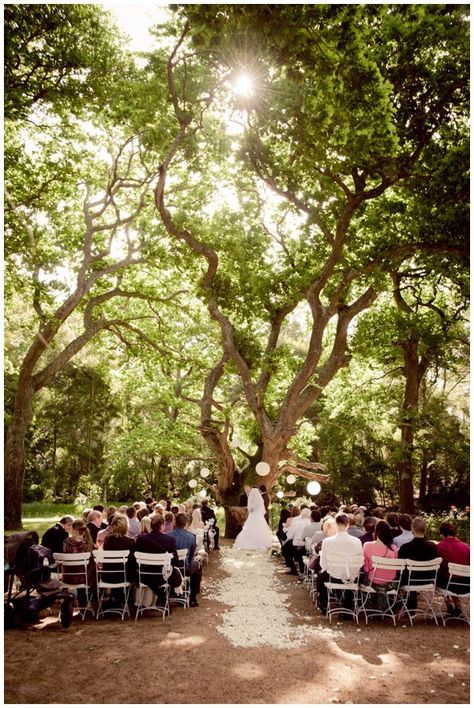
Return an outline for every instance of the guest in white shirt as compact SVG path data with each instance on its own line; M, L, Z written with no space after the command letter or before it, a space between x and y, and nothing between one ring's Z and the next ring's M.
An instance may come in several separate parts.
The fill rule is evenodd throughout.
M290 569L287 574L297 575L296 562L298 563L301 574L304 570L304 565L302 559L305 552L305 540L304 531L308 524L311 514L309 508L303 508L298 517L293 517L292 522L286 532L286 540L282 547L282 553L285 559L286 564Z
M362 568L363 560L363 549L361 541L347 532L349 521L348 516L344 513L338 513L336 517L337 532L335 536L331 536L325 539L322 544L320 558L321 573L318 574L317 584L319 593L318 604L322 612L326 613L327 605L327 590L324 584L329 578L328 572L329 568L328 556L332 553L336 553L343 554L347 559L347 567L360 559L360 565ZM331 568L331 578L342 581L347 580L347 568L337 568ZM344 605L349 609L353 602L351 594L346 592L343 601Z

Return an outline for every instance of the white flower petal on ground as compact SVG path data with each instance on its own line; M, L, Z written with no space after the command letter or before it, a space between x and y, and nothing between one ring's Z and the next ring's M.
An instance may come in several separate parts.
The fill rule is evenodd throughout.
M229 575L219 581L206 593L206 596L230 607L221 614L221 623L216 629L235 646L245 647L268 646L285 649L301 647L311 638L324 636L335 639L341 634L337 629L316 627L308 624L293 623L296 617L289 609L289 598L277 577L269 552L253 552L223 548L221 552L223 568Z

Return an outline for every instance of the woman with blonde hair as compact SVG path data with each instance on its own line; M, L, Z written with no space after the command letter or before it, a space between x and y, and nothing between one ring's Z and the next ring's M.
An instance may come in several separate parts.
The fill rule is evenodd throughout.
M129 528L128 517L124 514L116 513L111 522L111 533L104 539L103 550L129 550L130 552L127 559L126 570L127 581L134 582L136 577L136 567L134 553L135 541L127 535ZM111 583L115 580L108 579ZM114 582L120 582L120 578L118 580Z

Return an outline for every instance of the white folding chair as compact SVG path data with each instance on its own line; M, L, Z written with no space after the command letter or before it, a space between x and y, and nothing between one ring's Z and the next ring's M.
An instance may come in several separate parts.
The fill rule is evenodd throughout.
M396 614L395 610L398 597L402 573L406 566L406 559L384 558L386 557L372 556L373 571L373 575L369 584L365 584L359 583L360 595L361 600L360 611L364 613L366 625L370 617L390 617L396 627ZM393 580L387 581L387 571L396 573ZM383 603L383 607L376 606L380 599Z
M402 606L399 612L399 617L407 613L411 627L413 624L413 618L417 616L430 617L435 620L436 625L438 625L437 617L434 605L434 599L436 588L436 579L438 570L442 560L441 558L437 558L427 561L418 561L407 559L406 564L407 580L402 579L400 598L402 602ZM409 607L410 597L410 593L416 593L417 599L417 607L413 608ZM420 599L423 603L420 605Z
M122 621L126 615L130 616L129 606L129 598L131 583L127 581L126 574L126 565L130 550L107 550L101 549L93 551L96 566L98 605L96 619L105 614L120 614ZM119 605L110 607L103 608L104 600L110 597L114 598L110 591L118 589L122 589L123 593L123 603L121 607Z
M91 603L91 594L88 579L88 567L91 556L90 552L83 553L54 553L53 557L56 563L58 579L61 583L62 587L77 591L83 590L86 598L86 602L84 606L78 605L79 613L83 621L88 610L94 615L94 611ZM77 593L78 602L82 593ZM72 578L79 582L71 582Z
M177 566L181 573L183 580L182 584L183 594L181 595L176 594L170 599L175 603L183 604L185 609L189 607L190 597L190 577L186 573L186 561L188 553L188 549L184 548L185 549L178 549L177 552L179 562Z
M349 556L345 553L336 552L328 553L327 560L327 572L329 576L329 581L324 583L328 591L328 598L326 616L331 621L333 614L345 614L354 618L358 625L359 603L359 588L358 579L360 570L363 564L363 554L356 554ZM353 609L344 606L344 600L348 593L352 593L353 601Z
M172 572L171 560L172 558L172 553L148 553L135 551L135 558L137 562L138 571L137 606L135 620L137 622L139 615L148 610L155 610L161 612L163 621L166 614L170 614L169 599L169 586L167 581ZM164 605L150 604L146 605L143 601L143 596L146 591L150 589L150 584L156 589L164 593L165 601Z
M457 619L467 622L470 626L470 566L448 562L448 570L449 574L448 581L446 588L437 587L437 592L441 594L445 599L454 598L458 598L460 602L460 613L452 615L448 613L442 615L443 626L449 619Z

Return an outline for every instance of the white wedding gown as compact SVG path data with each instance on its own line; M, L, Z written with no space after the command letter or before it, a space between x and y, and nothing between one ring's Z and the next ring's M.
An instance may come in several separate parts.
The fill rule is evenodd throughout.
M260 491L256 488L252 488L248 497L248 501L247 505L248 511L248 516L241 531L237 536L234 545L234 549L251 550L266 550L272 546L272 532L264 517L265 513L265 505Z

